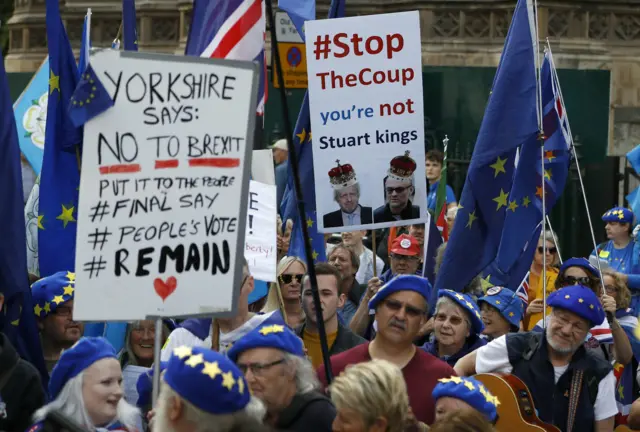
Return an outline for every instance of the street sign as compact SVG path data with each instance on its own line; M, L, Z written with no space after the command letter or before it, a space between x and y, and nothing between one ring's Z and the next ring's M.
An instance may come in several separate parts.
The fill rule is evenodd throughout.
M286 88L290 88L303 89L307 88L306 48L302 39L286 12L276 12L276 18L277 46ZM273 84L275 88L279 88L277 68L273 67Z
M296 28L286 12L276 12L276 24L277 38L278 42L297 43L303 43L303 39L299 34Z

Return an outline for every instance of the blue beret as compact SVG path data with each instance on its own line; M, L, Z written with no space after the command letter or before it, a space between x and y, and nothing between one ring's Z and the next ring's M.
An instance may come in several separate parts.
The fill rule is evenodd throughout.
M151 397L152 395L153 383L154 367L152 366L147 372L140 374L136 383L136 388L138 395L138 399L136 404L140 409L152 403ZM169 362L160 362L160 368L161 372L165 370Z
M75 284L75 273L66 271L62 271L41 279L32 284L31 288L34 307L34 312L37 317L45 317L56 310L58 306L74 298Z
M461 377L453 376L450 378L444 378L439 380L432 393L432 396L435 401L442 397L451 397L465 402L485 416L491 422L495 421L497 414L497 406L499 402L497 397L492 395L481 382L471 377Z
M94 363L102 359L109 358L117 358L115 350L106 338L100 337L83 337L73 346L69 349L63 352L51 373L49 384L49 391L51 399L55 399L66 383L71 379L75 377L88 368Z
M481 318L479 309L477 305L470 296L450 290L440 290L438 293L438 298L443 297L447 297L454 301L466 311L470 318L472 326L472 331L476 334L480 334L484 329L484 324Z
M428 302L429 297L432 287L428 279L415 275L398 275L392 279L379 289L377 293L369 300L369 310L375 310L379 303L392 294L402 291L414 291L421 295Z
M590 263L586 258L574 257L564 261L560 268L559 273L563 273L567 268L572 267L580 267L586 270L591 273L594 277L601 278L600 273L597 268Z
M547 302L549 306L567 310L589 321L592 327L601 324L604 320L605 314L598 298L594 292L589 288L581 285L571 285L555 291L549 295Z
M213 414L230 414L242 410L250 402L250 392L243 374L228 358L221 354L206 348L181 346L174 349L168 362L164 376L165 383L184 399L203 411Z
M614 207L602 215L602 220L605 222L611 222L628 223L632 224L634 219L634 215L632 211L626 208L618 207Z
M507 288L496 286L488 289L485 296L478 299L478 306L483 301L497 309L504 318L513 326L518 327L524 313L524 304L521 298L514 292Z
M235 362L240 354L248 350L256 348L275 348L297 356L304 357L304 348L302 340L287 327L279 324L263 324L248 333L237 341L230 349L227 354L230 359Z

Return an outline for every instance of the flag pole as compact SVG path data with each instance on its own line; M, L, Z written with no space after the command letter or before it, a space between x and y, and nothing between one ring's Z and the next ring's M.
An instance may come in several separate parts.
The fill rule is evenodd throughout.
M549 217L547 214L546 218L546 222L548 225L550 230L554 235L552 236L554 245L556 249L560 263L561 265L563 262L558 242L555 235L555 232L551 224L551 222Z
M308 273L315 310L327 385L331 383L333 377L331 367L329 351L323 317L322 306L319 295L316 275L313 263L312 250L308 227L304 222L306 215L301 183L296 149L292 141L292 131L289 116L289 112L285 86L279 53L277 47L277 35L272 4L272 0L266 0L266 7L271 36L272 66L277 72L280 91L285 136L287 143L294 180L296 198L298 206L298 217L304 240L305 253L308 265Z

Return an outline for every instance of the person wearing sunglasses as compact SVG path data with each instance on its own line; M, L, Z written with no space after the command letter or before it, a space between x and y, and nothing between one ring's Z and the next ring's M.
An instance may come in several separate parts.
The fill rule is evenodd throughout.
M418 219L420 216L420 207L412 204L411 198L415 195L414 176L413 174L417 167L416 163L409 155L409 150L403 155L395 157L391 160L387 175L383 180L384 194L385 204L375 209L373 215L374 223L391 222L398 220L403 220Z
M307 271L306 264L299 258L295 256L285 256L279 262L276 271L277 278L276 282L271 284L267 298L266 303L261 312L266 313L277 311L281 314L289 327L294 328L302 323L304 316L300 303L302 281Z
M528 304L523 322L523 327L525 331L531 330L542 317L543 313L543 302L544 292L543 267L545 248L546 246L546 278L547 296L555 290L555 283L558 273L557 265L559 260L555 240L555 235L550 231L546 231L546 237L542 234L539 240L530 269L529 276L529 295ZM547 308L547 314L551 311Z
M424 344L422 349L446 362L453 367L457 361L468 353L486 344L486 340L479 337L485 327L480 314L480 310L476 303L468 295L448 290L439 290L434 316L434 325L433 340Z

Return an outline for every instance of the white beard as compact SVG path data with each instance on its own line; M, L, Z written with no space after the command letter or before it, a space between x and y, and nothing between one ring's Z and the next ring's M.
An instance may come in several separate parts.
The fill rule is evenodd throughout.
M172 426L169 421L165 413L164 404L160 403L157 408L151 424L149 428L155 432L177 432Z

